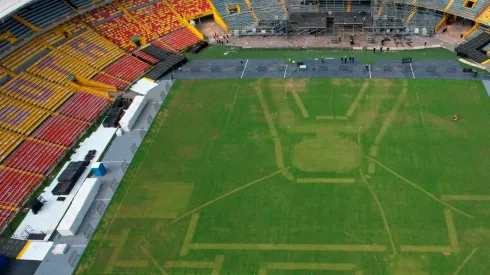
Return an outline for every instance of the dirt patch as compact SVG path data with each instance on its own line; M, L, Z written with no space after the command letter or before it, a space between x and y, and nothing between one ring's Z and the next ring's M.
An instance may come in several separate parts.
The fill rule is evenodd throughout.
M449 115L443 118L432 114L423 112L424 120L427 128L429 132L444 132L447 134L454 136L462 136L468 138L469 136L467 132L459 128L457 124L462 122L458 121L453 121L451 116Z
M183 157L187 159L194 159L196 156L198 152L198 150L193 146L182 146L178 151L179 156Z

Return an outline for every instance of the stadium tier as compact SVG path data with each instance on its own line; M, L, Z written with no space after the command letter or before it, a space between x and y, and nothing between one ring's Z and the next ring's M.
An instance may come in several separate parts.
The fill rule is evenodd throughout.
M199 42L200 42L200 39L193 34L189 29L185 28L180 28L182 29L177 30L165 35L161 38L160 39L173 48L177 50L182 50L186 48Z
M255 20L245 1L243 0L239 1L227 0L214 0L213 4L218 12L231 30L236 30L251 26L257 23Z
M157 64L160 60L148 54L143 51L139 50L137 50L133 52L133 56L134 55L147 62L153 65Z
M280 1L281 0L250 0L251 6L255 14L259 20L280 20L284 19L284 9Z
M153 35L148 33L142 26L135 22L127 15L121 15L106 22L97 26L96 30L113 42L119 45L123 48L127 50L132 50L136 48L136 43L135 45L130 39L136 36L140 36L144 37L148 41L152 41Z
M0 127L9 130L14 131L21 134L28 135L35 129L49 116L49 112L40 108L34 106L27 103L10 98L0 95Z
M70 57L67 55L58 51L52 51L28 68L28 72L32 73L48 80L51 81L63 84L67 83L71 75L75 75L80 76L86 78L90 78L97 74L97 70L79 61L75 58Z
M9 167L39 174L45 174L56 162L61 156L66 149L65 147L57 146L49 143L36 140L26 140L5 160L3 164Z
M83 16L85 21L89 24L94 25L94 26L103 22L110 18L121 15L123 13L122 12L114 3L110 3L110 4L99 7L88 12L88 13Z
M77 120L67 117L58 115L54 115L44 122L34 133L31 137L44 140L52 143L59 144L64 146L68 146L72 145L76 138L80 136L87 127L88 123L83 121Z
M147 6L143 8L132 11L131 14L140 22L149 28L152 32L158 36L168 33L174 30L183 26L183 24L180 20L177 15L172 12L163 2L157 2L157 3Z
M28 43L24 46L18 49L3 59L1 60L1 64L5 67L12 71L16 73L27 69L31 63L32 60L36 61L48 52L49 50L41 41L37 40L33 40Z
M70 89L34 76L27 73L21 73L14 78L5 85L0 88L0 93L27 103L38 106L41 108L47 109L53 111L56 109L71 96L72 92Z
M211 14L212 10L210 5L207 0L169 0L169 4L170 2L178 14L187 19L191 19L205 15Z
M124 51L98 34L91 31L87 31L75 37L58 48L61 51L73 57L82 62L100 70L124 55Z
M177 50L173 48L165 42L160 39L153 41L152 44L153 45L162 49L167 52L175 53L176 51Z
M10 206L18 206L29 192L41 181L42 177L28 173L26 173L3 167L0 167L0 182L3 184L0 184L0 204Z
M114 86L119 90L123 90L127 88L130 84L130 82L125 81L121 79L111 76L103 72L101 72L95 76L92 80L102 83Z
M24 8L18 11L16 15L34 25L40 28L44 27L54 22L59 19L64 17L74 12L72 8L61 0L42 0L44 1L35 2L28 8Z
M82 92L78 92L67 101L57 112L68 116L74 118L86 121L91 122L95 119L111 100L94 95Z
M88 6L94 2L91 0L67 0L67 2L71 4L73 6L78 9L79 8Z
M129 10L131 10L138 7L146 4L152 2L156 1L154 0L121 0L120 2L123 7Z
M0 34L2 34L10 32L13 36L17 38L29 35L33 33L34 33L34 31L25 25L19 22L11 17L9 17L4 19L4 20L0 26ZM0 49L7 48L10 44L6 39L0 41Z
M486 3L486 1L482 0L477 1L459 0L454 0L454 1L447 12L451 14L456 14L454 15L462 16L473 19L474 18L478 15ZM470 2L475 4L470 7L468 4Z
M22 135L16 134L12 132L4 131L3 132L0 128L0 162L4 160L24 139Z
M484 47L490 43L490 33L485 32L481 32L480 34L465 43L458 46L455 49L458 54L462 56L467 57L477 62L481 63L487 61L489 58L486 51L484 51Z
M124 80L130 82L132 82L142 75L146 71L150 68L150 65L142 61L137 58L130 55L125 55L125 56L116 61L106 68L104 72L113 76Z

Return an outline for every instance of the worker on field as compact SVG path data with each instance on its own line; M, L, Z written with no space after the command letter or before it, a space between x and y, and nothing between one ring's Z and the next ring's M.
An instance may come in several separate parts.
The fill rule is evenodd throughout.
M458 120L458 115L455 113L453 116L453 120L455 121Z

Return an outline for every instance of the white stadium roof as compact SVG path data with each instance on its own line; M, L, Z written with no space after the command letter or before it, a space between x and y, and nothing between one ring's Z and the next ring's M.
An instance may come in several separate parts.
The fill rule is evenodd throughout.
M0 0L0 18L4 19L3 18L13 13L20 8L29 3L35 1L33 0Z

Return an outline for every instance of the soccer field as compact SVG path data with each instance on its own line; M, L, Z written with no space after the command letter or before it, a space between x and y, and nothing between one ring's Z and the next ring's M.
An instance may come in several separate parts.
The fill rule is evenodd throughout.
M251 80L219 80L177 81L136 155L94 236L79 263L77 274L228 274L232 275L329 274L488 274L490 249L490 145L490 102L481 81L339 79L255 79ZM459 120L453 121L453 113L459 114Z

